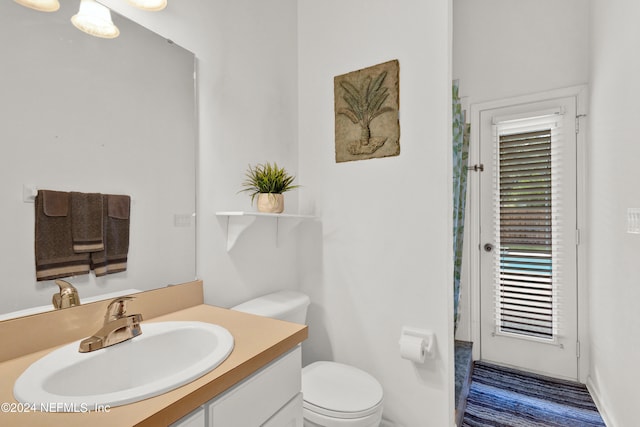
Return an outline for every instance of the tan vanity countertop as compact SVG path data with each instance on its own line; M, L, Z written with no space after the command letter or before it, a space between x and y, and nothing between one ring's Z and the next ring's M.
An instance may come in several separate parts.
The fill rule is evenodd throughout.
M235 343L232 353L220 366L202 377L184 386L156 397L127 405L111 408L106 412L77 413L7 412L7 406L9 410L20 408L11 404L17 404L12 392L14 382L28 366L57 347L36 352L0 363L0 402L3 406L0 412L0 425L25 427L36 426L84 426L98 427L103 426L167 426L221 393L305 340L309 334L305 326L252 315L212 306L201 304L157 317L142 323L143 334L145 323L180 320L201 321L220 325L228 329L234 337Z

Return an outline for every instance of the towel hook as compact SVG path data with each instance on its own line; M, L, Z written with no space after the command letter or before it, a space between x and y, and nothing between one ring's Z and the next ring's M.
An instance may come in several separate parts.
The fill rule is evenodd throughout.
M34 185L23 184L23 201L26 203L33 203L35 202L35 198L38 194L38 190L36 186Z

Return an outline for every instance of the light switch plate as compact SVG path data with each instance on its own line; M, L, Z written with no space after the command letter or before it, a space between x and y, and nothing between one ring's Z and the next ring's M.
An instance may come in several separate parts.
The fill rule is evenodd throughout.
M174 226L177 227L191 227L193 214L174 214Z
M640 234L640 208L628 208L627 213L627 232L633 234Z

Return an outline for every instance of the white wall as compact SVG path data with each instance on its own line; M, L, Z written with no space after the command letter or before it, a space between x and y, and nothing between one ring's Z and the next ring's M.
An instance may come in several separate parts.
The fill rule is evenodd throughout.
M231 306L249 298L282 288L294 288L298 286L294 239L286 239L275 244L275 222L260 219L244 234L230 253L226 253L226 222L215 217L216 211L255 210L245 192L238 195L247 165L273 160L297 176L297 21L296 0L238 1L206 0L170 1L164 12L152 13L136 10L121 0L104 0L107 5L195 53L198 60L199 132L198 249L198 275L205 283L205 302L222 306ZM285 194L285 213L297 212L298 191Z
M638 141L637 123L640 112L638 101L640 94L640 58L636 54L640 33L637 21L640 16L639 2L621 0L591 1L591 54L590 69L591 91L589 159L588 248L588 272L591 307L591 384L608 416L610 427L623 427L637 424L637 385L640 381L638 358L640 346L640 317L638 307L640 299L640 234L626 234L626 212L629 207L640 208L640 191L636 184L640 179L640 145Z
M584 0L520 0L515 2L508 0L453 0L453 78L460 79L461 96L468 96L471 103L494 100L586 83L588 75L587 61L588 55L588 9Z
M200 157L198 271L205 284L206 302L227 307L249 297L280 288L301 288L312 296L311 337L304 345L305 362L327 357L366 368L382 382L386 394L385 415L400 427L452 425L453 413L451 249L450 232L450 80L449 1L341 1L319 2L287 0L225 2L200 0L171 2L164 12L150 15L134 10L119 0L104 0L107 4L194 52L199 60ZM401 60L401 153L399 157L335 165L333 150L333 76L395 58ZM303 188L287 196L287 210L295 213L300 199L300 213L319 215L321 221L301 224L301 240L289 239L274 247L272 222L261 221L246 233L229 255L224 250L223 225L213 215L215 211L251 209L246 195L236 195L247 163L274 159L298 175ZM401 325L424 327L437 333L438 357L420 370L399 357L398 344ZM433 183L425 187L425 177Z
M582 0L520 0L516 2L509 0L453 0L453 77L460 80L460 95L466 98L467 103L473 104L582 84L588 81L588 5ZM457 335L458 339L471 340L472 322L470 299L472 292L469 285L470 236L471 203L468 203L465 230L464 260L461 283L461 319ZM469 178L468 197L473 190L479 175L470 171ZM471 146L471 156L477 156L477 148Z
M301 211L318 214L323 222L306 228L300 250L303 290L311 295L310 336L305 349L305 363L321 358L328 358L362 367L380 380L385 392L385 417L401 426L450 426L453 422L451 181L450 62L450 2L446 0L431 1L409 0L341 0L307 1L299 1L299 132L300 170L306 189L301 194ZM342 163L335 163L333 77L338 75L387 61L398 58L400 65L400 156ZM399 356L398 342L402 325L426 328L435 332L438 345L437 358L419 369Z

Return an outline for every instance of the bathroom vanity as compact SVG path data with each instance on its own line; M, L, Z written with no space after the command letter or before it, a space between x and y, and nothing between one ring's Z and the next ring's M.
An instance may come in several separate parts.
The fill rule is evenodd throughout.
M301 362L301 351L298 347L268 365L248 378L207 403L170 426L173 427L207 427L260 426L265 427L302 426L303 399L300 390Z
M0 414L0 425L41 426L134 426L223 427L263 425L269 427L302 426L301 367L301 353L299 344L307 337L307 326L247 314L203 304L201 281L140 293L131 304L130 311L143 313L142 332L146 323L174 321L196 321L217 324L227 329L234 337L234 349L225 361L203 376L183 386L157 396L126 405L108 408L98 406L96 410L86 412L66 413L57 412L54 404L49 412L28 408L18 403L13 396L13 386L17 378L33 363L62 345L90 336L102 321L107 302L100 302L8 321L0 322L0 339L16 345L0 347L0 401L3 405Z

